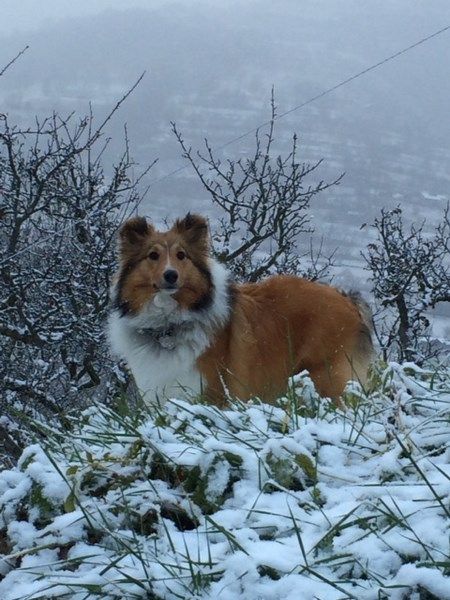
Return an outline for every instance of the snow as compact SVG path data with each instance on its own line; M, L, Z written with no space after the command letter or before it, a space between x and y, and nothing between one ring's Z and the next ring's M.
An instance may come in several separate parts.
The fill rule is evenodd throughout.
M0 473L0 516L3 521L0 596L4 600L55 598L91 599L148 598L163 599L182 598L234 600L300 600L353 598L363 600L433 597L450 600L450 578L448 572L450 509L450 399L449 372L431 372L415 365L393 363L378 369L375 389L368 395L355 383L348 387L348 408L336 410L329 401L318 399L306 373L295 379L299 390L306 390L308 401L296 411L286 398L279 406L233 403L228 410L173 399L159 414L133 410L125 417L101 405L74 419L73 431L50 437L46 446L35 444L25 450L16 468Z

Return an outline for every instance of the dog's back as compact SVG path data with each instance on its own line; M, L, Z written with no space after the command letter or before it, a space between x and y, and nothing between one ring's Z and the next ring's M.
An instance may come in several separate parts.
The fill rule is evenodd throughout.
M230 322L216 337L215 341L198 360L199 369L204 375L209 385L209 393L212 398L222 398L224 389L242 399L257 396L270 401L285 390L290 376L303 370L308 370L320 394L338 399L349 379L357 379L364 383L372 352L368 307L357 296L343 294L333 287L290 276L276 276L259 283L236 286L234 306Z

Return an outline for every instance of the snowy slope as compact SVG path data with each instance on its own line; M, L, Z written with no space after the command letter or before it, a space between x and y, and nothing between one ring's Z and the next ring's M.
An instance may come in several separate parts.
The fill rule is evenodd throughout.
M374 391L367 395L355 384L347 390L347 411L336 410L325 400L319 401L306 374L298 377L288 397L275 407L257 403L242 405L236 403L228 410L173 400L163 411L93 408L74 419L71 433L47 429L48 444L27 447L17 468L0 474L0 513L4 525L0 533L1 571L0 596L3 600L50 598L92 599L171 598L270 600L399 599L450 599L449 519L450 515L450 373L394 363L380 367L373 378Z

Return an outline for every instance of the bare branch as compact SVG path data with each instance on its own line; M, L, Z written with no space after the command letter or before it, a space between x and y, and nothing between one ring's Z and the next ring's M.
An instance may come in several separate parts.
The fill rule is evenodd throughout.
M369 245L363 256L370 271L374 295L380 304L381 310L378 317L378 333L385 355L395 350L401 360L413 360L419 363L436 352L436 348L424 343L429 326L428 314L438 303L450 301L450 266L446 247L449 243L450 233L449 211L447 206L442 219L436 228L434 236L424 234L425 220L418 225L411 225L408 231L404 227L401 207L390 210L382 209L380 217L376 219L373 226L377 233L377 240Z
M293 136L291 149L287 156L272 156L275 131L276 107L272 90L271 109L271 118L266 132L257 131L255 135L255 149L251 157L221 161L205 139L205 152L193 152L173 122L172 130L181 148L183 157L188 161L204 187L223 215L219 220L219 226L213 233L216 254L221 260L229 265L237 277L252 281L276 271L302 272L297 245L299 235L313 232L310 222L309 213L310 202L315 196L341 182L342 174L329 184L322 181L312 184L310 178L320 166L322 161L311 164L299 162L297 158L298 146L297 135ZM321 273L325 274L332 261L324 259ZM318 270L313 268L306 271L318 274Z
M29 46L27 45L12 59L10 61L6 66L4 66L0 72L0 77L3 76L6 71L29 49Z
M134 165L126 130L123 154L109 176L104 173L100 159L105 146L99 134L109 117L96 129L92 112L85 118L76 120L73 113L64 118L56 114L43 120L38 119L32 128L20 130L10 125L5 115L0 121L0 188L2 196L2 210L0 218L0 242L3 252L0 262L0 388L1 408L7 415L10 406L19 400L50 417L64 406L79 405L88 398L84 390L90 390L89 397L103 397L114 383L110 376L112 365L104 346L103 329L108 303L109 280L115 267L115 235L123 216L133 210L141 198L137 186L155 162L133 176ZM136 86L141 78L115 106L109 118Z

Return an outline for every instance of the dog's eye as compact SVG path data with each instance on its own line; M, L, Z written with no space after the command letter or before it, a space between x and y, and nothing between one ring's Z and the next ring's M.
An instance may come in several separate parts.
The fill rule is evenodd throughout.
M148 256L150 260L155 260L155 261L159 259L159 253L155 251L151 251Z
M176 255L177 259L179 260L183 260L187 257L186 256L185 252L181 251L178 251Z

